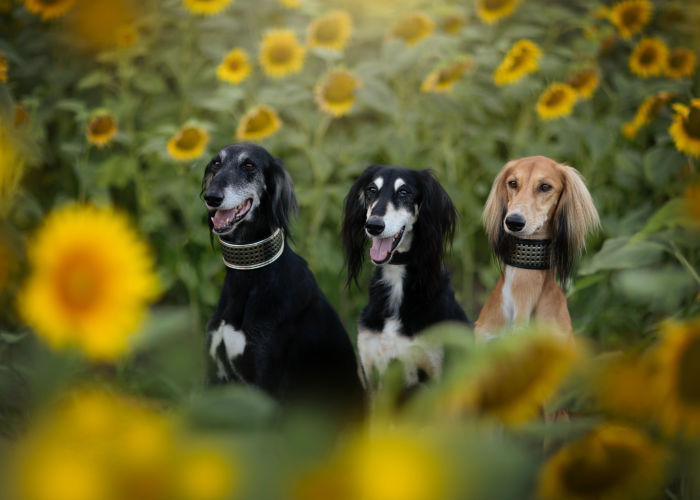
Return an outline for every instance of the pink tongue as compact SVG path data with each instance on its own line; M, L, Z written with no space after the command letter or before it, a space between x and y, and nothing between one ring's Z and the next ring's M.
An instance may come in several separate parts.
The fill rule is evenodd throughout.
M393 237L386 238L372 238L372 245L370 249L370 257L376 262L380 262L384 261L391 250L393 241Z
M213 223L215 227L223 227L227 225L227 220L231 219L236 209L222 210L217 210L213 217Z

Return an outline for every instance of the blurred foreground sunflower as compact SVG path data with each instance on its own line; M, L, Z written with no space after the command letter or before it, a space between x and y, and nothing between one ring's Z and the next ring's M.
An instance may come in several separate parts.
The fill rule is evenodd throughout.
M696 157L700 157L700 98L691 99L690 105L678 104L672 105L675 112L673 118L673 122L669 128L669 132L673 139L676 149L681 152L692 155Z
M679 47L672 50L669 55L665 69L665 75L670 78L682 78L692 76L695 70L696 62L696 54L690 49L682 47Z
M521 0L476 0L476 8L479 18L485 23L492 24L499 20L512 14Z
M301 7L301 0L279 0L279 3L286 8L291 9L297 9Z
M700 375L700 317L686 322L667 321L662 327L661 341L658 347L658 379L661 398L661 420L666 430L696 437L700 436L700 387L697 380Z
M7 58L6 58L4 53L0 51L0 82L7 82L8 74L7 76L9 65Z
M265 73L270 76L276 78L280 78L290 74L298 73L302 68L304 63L305 53L304 48L300 45L294 32L286 29L274 29L266 32L261 45L259 56L260 63Z
M136 333L149 303L157 296L158 288L153 261L148 248L123 215L111 209L100 209L85 205L72 205L51 213L29 243L28 257L31 273L19 295L18 306L22 318L35 330L36 334L55 348L77 347L89 357L100 360L114 360L127 350L129 338Z
M650 20L653 6L649 0L625 0L615 4L609 9L608 14L609 19L616 27L623 38L629 38L636 33L642 30Z
M540 471L538 482L538 497L547 500L577 499L604 500L657 498L658 490L663 479L666 460L666 452L650 441L643 433L630 427L610 424L606 424L596 428L581 438L565 445L546 462Z
M210 15L216 14L224 10L233 0L183 0L183 3L186 8L195 14Z
M222 61L217 68L217 76L219 80L225 81L233 84L237 84L244 80L250 75L251 71L248 55L242 48L234 48L225 55Z
M452 13L444 16L440 20L440 26L443 31L451 35L455 35L459 33L466 24L467 20L463 14L459 13Z
M462 381L458 382L450 392L447 399L448 412L455 414L467 413L485 418L498 420L508 425L519 425L538 415L543 405L554 393L564 378L569 373L578 355L576 345L554 333L514 337L494 347L482 365Z
M190 125L185 125L170 138L167 144L167 150L169 154L173 159L181 161L187 161L195 159L202 155L209 140L209 136L206 130L201 127Z
M599 84L600 76L599 70L595 68L585 68L575 73L569 78L567 82L576 92L579 99L587 99L592 97Z
M465 72L472 68L474 64L472 58L465 58L453 62L445 68L433 71L426 76L422 83L420 88L421 92L432 93L440 93L451 92L455 84Z
M239 140L249 140L254 141L263 139L275 133L281 126L281 121L275 110L268 106L261 104L252 109L242 117L237 128L236 137Z
M390 37L402 39L406 44L410 46L414 45L423 39L428 37L433 33L435 25L432 19L423 12L414 12L397 21L390 30Z
M115 40L117 47L121 48L125 48L130 47L134 45L138 42L139 38L139 33L137 29L132 25L127 24L119 26L116 30L115 36Z
M12 128L0 122L0 216L2 216L9 207L23 174L26 161L25 155L22 150L19 142Z
M537 112L540 118L544 120L550 120L571 114L574 106L577 100L577 93L570 85L556 82L549 85L539 97L536 107Z
M73 7L77 0L23 0L26 9L30 12L41 16L42 20L46 20L60 17L64 15Z
M668 55L668 48L659 38L642 38L634 49L629 58L629 69L635 74L644 78L652 76L660 76L666 67Z
M344 50L352 30L352 19L346 11L338 10L329 13L314 20L309 26L307 30L307 44L309 48L323 48L337 50Z
M98 1L81 1L69 19L68 26L75 40L83 46L93 50L102 50L133 45L136 41L138 34L134 26L139 14L134 0L102 0Z
M103 147L109 143L114 137L117 134L118 128L116 117L109 111L98 111L92 118L88 124L86 130L87 141L99 147Z
M651 123L654 118L659 112L670 100L675 94L671 92L662 91L654 95L646 98L639 107L633 119L623 125L622 130L624 136L631 140L635 137L641 128Z
M534 72L538 69L538 60L541 56L541 50L536 44L529 40L524 39L516 42L508 51L494 73L493 77L496 85L501 86L512 83L517 81L527 74Z
M348 71L344 70L334 70L325 77L315 88L315 100L321 110L336 117L348 114L351 110L356 100L355 94L357 89L361 87L361 82L355 75Z

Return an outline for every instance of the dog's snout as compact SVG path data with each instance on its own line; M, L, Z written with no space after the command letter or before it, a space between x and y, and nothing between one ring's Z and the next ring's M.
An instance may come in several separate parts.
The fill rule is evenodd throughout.
M209 191L204 194L204 199L208 206L215 208L220 206L223 201L224 197L222 193L218 192Z
M524 228L526 224L526 220L522 215L518 214L510 214L505 218L505 223L508 229L514 232L519 232Z
M368 233L374 236L381 234L384 230L385 226L384 222L381 217L374 216L370 216L365 223L365 227Z

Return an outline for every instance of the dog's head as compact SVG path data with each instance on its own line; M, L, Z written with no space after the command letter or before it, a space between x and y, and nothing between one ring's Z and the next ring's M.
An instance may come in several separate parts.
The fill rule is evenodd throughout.
M552 239L552 259L560 280L564 281L571 272L574 261L584 249L586 235L599 226L599 217L590 194L577 170L542 156L534 156L514 160L506 164L495 179L484 209L484 221L490 244L501 260L510 252L512 237L535 239Z
M357 278L363 261L366 242L371 241L369 255L375 266L390 263L397 253L419 255L423 269L439 278L445 245L452 240L457 216L455 208L447 194L429 170L415 170L403 167L373 165L366 169L352 186L345 200L343 228L343 235L348 271L348 283Z
M271 231L278 227L288 235L290 220L297 207L292 180L279 159L275 158L263 147L248 142L242 142L227 146L219 151L206 166L202 186L202 195L209 214L209 224L212 232L229 240L239 242L245 242L247 236Z

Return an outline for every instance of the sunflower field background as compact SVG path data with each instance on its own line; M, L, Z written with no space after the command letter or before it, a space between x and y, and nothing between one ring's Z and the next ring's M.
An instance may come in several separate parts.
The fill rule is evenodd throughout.
M0 0L0 489L0 498L9 500L222 499L249 498L426 500L448 498L700 498L700 173L699 2L675 0L372 0ZM462 327L442 326L427 334L446 344L450 361L443 379L420 390L407 404L396 406L398 370L389 370L367 421L360 428L344 429L304 408L285 412L263 394L249 387L207 388L204 382L204 326L216 303L224 272L218 249L211 245L200 190L204 167L215 151L236 140L258 141L283 161L294 181L300 212L293 224L293 248L304 257L354 340L357 317L366 300L369 268L357 286L346 287L340 238L342 201L354 179L372 162L433 169L461 216L447 263L459 301L473 321L499 275L481 224L481 211L494 176L509 159L542 154L577 168L585 177L603 222L566 289L578 343L562 345L537 324L489 345L475 345Z

